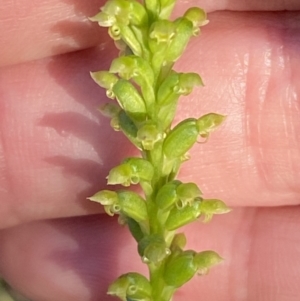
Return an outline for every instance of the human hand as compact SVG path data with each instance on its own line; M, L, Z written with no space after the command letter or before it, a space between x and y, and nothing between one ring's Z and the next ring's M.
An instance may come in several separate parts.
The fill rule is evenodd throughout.
M34 301L109 300L105 293L108 284L123 272L145 270L136 253L136 246L127 231L106 215L90 215L101 211L101 207L87 201L86 197L105 187L105 177L110 169L122 159L132 153L133 149L122 135L113 132L108 121L97 112L96 107L106 101L103 91L94 84L89 76L89 71L106 69L116 53L104 30L89 22L85 17L95 14L101 5L95 1L83 2L78 0L28 1L7 1L0 9L0 65L0 109L1 123L0 158L0 228L0 273L15 287ZM189 245L197 250L214 249L225 258L225 262L211 271L208 276L194 279L177 293L176 300L206 300L293 301L299 299L300 264L299 259L300 224L299 220L300 186L299 98L300 94L300 38L299 1L215 1L202 0L190 5L198 5L210 11L211 24L204 28L200 38L192 40L187 51L177 65L177 69L199 72L205 83L205 88L196 89L188 99L182 99L177 120L189 116L196 116L212 111L229 115L226 121L206 145L196 145L191 152L192 159L183 165L181 179L198 183L206 197L219 197L235 209L229 215L215 217L207 226L196 222L186 228ZM180 3L176 11L186 10L186 4Z

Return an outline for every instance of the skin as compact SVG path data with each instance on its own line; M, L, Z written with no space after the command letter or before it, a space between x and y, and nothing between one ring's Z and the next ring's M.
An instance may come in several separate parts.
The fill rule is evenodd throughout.
M87 201L86 197L105 187L105 179L110 169L123 158L136 152L120 133L114 133L107 120L97 112L96 107L106 101L103 91L92 82L87 72L106 69L116 53L104 30L85 19L98 11L100 1L61 0L7 1L0 8L0 205L0 272L10 284L34 301L88 301L112 300L105 295L107 284L123 272L146 270L136 254L136 247L125 228L120 227L114 219L101 214L100 206ZM177 121L188 116L197 116L212 111L228 115L226 123L210 137L209 143L196 145L191 152L191 160L182 167L180 179L187 182L196 181L206 198L219 198L235 209L230 214L214 217L209 224L196 223L185 227L190 247L199 250L212 249L217 251L227 260L204 277L196 277L177 293L175 300L254 301L297 301L300 295L300 219L300 117L300 38L299 1L222 0L199 0L196 4L208 10L211 23L202 30L201 38L192 40L187 51L177 65L177 70L199 72L206 84L181 101ZM175 12L178 16L188 5L180 2Z

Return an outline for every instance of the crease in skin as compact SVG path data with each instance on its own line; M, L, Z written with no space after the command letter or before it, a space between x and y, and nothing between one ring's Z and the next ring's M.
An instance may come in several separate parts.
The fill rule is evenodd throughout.
M240 258L238 266L239 270L238 276L236 272L236 268L233 263L229 263L230 269L229 268L230 282L228 295L232 297L232 301L250 301L249 296L250 289L249 282L249 265L250 259L252 252L252 237L253 228L255 224L256 211L255 209L251 210L251 209L241 213L239 217L239 227L235 228L237 229L236 233L232 233L231 250L230 254L234 255L235 254L243 254ZM234 256L232 260L235 260Z
M3 226L0 221L0 228L12 226L18 223L19 221L13 205L9 200L14 198L14 190L10 188L12 188L12 179L9 171L10 171L8 159L7 153L8 155L5 139L3 134L5 131L5 115L6 111L4 103L0 103L0 205L5 204L2 206L0 206L0 220L5 220L5 224ZM4 95L0 91L2 99L4 99Z
M271 72L271 61L270 59L271 51L268 47L263 55L263 67L264 69L262 83L259 88L257 97L258 105L258 115L259 113L258 119L257 130L258 146L257 151L258 149L258 157L256 161L257 166L260 172L261 179L262 179L266 187L270 189L270 182L269 175L267 170L267 166L265 164L265 158L264 135L264 128L265 120L266 104L267 92L269 88L269 84Z

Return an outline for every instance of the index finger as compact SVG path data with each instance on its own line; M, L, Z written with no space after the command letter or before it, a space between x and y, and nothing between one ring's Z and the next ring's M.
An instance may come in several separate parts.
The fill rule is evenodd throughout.
M94 15L105 1L92 0L88 1L74 0L58 0L46 1L33 0L29 2L25 0L16 1L8 0L0 6L0 26L1 30L0 37L0 66L9 65L78 50L94 46L99 43L106 43L107 37L105 30L101 29L95 24L91 24L86 17ZM210 12L221 10L254 11L262 10L266 11L295 10L300 10L300 2L297 0L286 1L282 0L277 1L243 0L244 1L236 0L206 0L196 1L194 0L188 3L182 2L178 3L175 11L181 11L190 6L199 6Z

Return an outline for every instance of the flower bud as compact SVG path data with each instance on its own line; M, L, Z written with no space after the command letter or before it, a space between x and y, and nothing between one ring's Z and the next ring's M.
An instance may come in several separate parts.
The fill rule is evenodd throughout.
M166 221L166 229L169 231L175 230L196 220L197 220L201 213L200 207L201 201L195 201L191 206L187 206L183 208L178 209L180 208L175 207L171 210L169 215Z
M181 184L181 182L177 180L176 180L169 182L160 188L156 196L155 201L160 210L169 210L178 200L177 192L176 191L177 187Z
M195 252L190 250L182 252L171 258L167 261L164 272L163 277L167 285L177 288L181 287L183 285L191 279L196 273L198 268L194 261Z
M141 121L145 119L146 115L146 109L145 104L143 99L139 93L136 89L129 81L122 79L121 79L117 81L117 82L113 87L113 91L121 107L131 116L135 119Z
M131 191L118 191L117 193L118 195L120 208L122 213L138 222L142 222L148 220L148 214L146 204L144 199L139 195L138 194Z
M167 158L179 158L185 154L194 144L197 140L198 134L199 134L197 124L197 120L193 118L189 118L184 120L177 125L169 132L164 142L163 147L163 151Z
M194 258L194 262L196 265L198 270L198 274L203 275L203 274L207 274L209 269L213 266L222 262L223 260L223 258L219 256L216 252L209 250L207 251L203 251L199 253L196 254Z
M225 120L226 116L214 113L210 113L200 117L197 121L197 125L199 133L200 136L204 138L208 137L211 132L215 130L218 126L220 126L223 121Z
M203 222L209 222L214 214L224 214L230 212L231 210L223 201L216 199L206 199L201 201L200 208L201 214L205 214L205 218Z
M163 237L162 236L153 234L154 235L149 235L144 237L143 239L139 241L138 246L138 251L140 255L145 263L152 263L156 264L160 262L166 258L170 253L170 250L167 248L166 243Z
M163 138L163 133L157 128L156 124L150 123L146 123L139 129L137 133L137 137L138 141L140 141L142 145L144 150L151 150L153 149L155 144Z
M136 273L128 273L124 274L118 278L109 286L108 290L108 294L114 296L119 297L123 301L133 300L136 301L151 301L152 299L151 294L152 296L152 289L150 283L147 278L140 274Z

